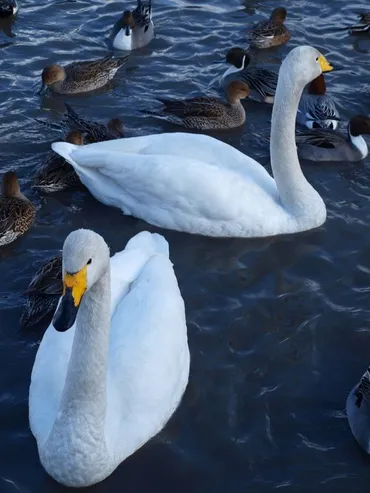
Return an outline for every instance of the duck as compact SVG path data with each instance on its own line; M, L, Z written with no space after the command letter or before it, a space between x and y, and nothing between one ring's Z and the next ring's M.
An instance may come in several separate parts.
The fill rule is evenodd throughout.
M95 90L105 86L108 82L112 80L119 69L126 61L128 57L118 58L113 58L111 55L97 60L89 61L76 62L63 66L55 64L44 68L42 74L42 86L39 94L43 93L46 87L55 93L59 94L68 95L78 94Z
M18 12L18 4L16 0L0 0L0 18L12 17L13 16Z
M367 12L359 13L359 24L357 25L351 26L349 29L350 34L361 34L370 33L370 11Z
M113 47L120 50L129 51L141 48L149 44L154 36L154 26L152 18L152 5L151 0L148 1L138 0L137 6L133 12L129 11L125 11L115 27L113 31L114 36L113 41Z
M69 104L65 103L67 111L61 122L55 123L56 122L51 123L40 119L34 118L37 122L47 127L60 132L66 135L72 130L76 130L83 134L83 144L86 144L120 138L124 137L124 126L122 120L116 117L110 119L106 125L99 122L86 120L76 113L76 112Z
M286 21L287 12L285 8L281 7L277 7L272 12L269 20L263 21L256 24L249 32L247 36L250 48L265 49L281 45L289 41L291 36L288 29L284 24L285 19Z
M335 102L331 97L326 94L326 85L324 76L322 73L308 85L307 93L303 93L299 105L297 115L297 122L302 125L310 129L317 128L331 129L333 130L337 129L340 118Z
M298 155L300 159L312 161L340 161L355 162L363 160L368 154L368 147L362 135L370 134L370 118L363 115L358 115L351 118L347 127L347 134L327 129L319 129L302 131L297 136Z
M22 329L28 329L33 328L42 324L42 328L46 330L49 325L54 314L61 296L63 287L62 280L62 257L59 255L50 259L37 270L24 294L27 296L27 301L20 319L20 325Z
M22 194L20 188L16 173L12 171L4 173L2 180L2 195L0 198L0 246L4 246L13 242L28 231L33 224L36 216L36 208L34 204Z
M214 97L201 97L179 100L159 99L164 106L163 112L170 113L176 117L169 120L180 125L186 128L203 130L222 129L228 129L238 127L244 124L246 115L240 99L248 98L249 90L248 85L242 81L232 81L228 86L226 91L227 99L226 103Z
M104 480L127 458L162 430L179 405L188 383L190 361L184 303L169 255L168 243L161 235L144 231L133 237L122 251L111 257L108 246L102 237L92 230L79 229L68 234L62 249L63 291L58 307L38 349L32 370L29 394L29 424L37 443L40 461L47 473L59 483L68 487L87 487Z
M48 157L45 163L37 172L34 177L34 187L46 193L63 191L68 188L82 187L80 180L73 167L64 159L52 151ZM75 130L68 133L65 140L70 143L76 145L84 145L84 139L82 133Z
M227 63L231 65L222 76L220 80L220 85L224 88L233 80L240 80L245 82L249 88L249 98L256 101L266 103L272 104L275 96L278 78L278 74L268 69L254 66L250 67L251 58L247 51L239 47L233 47L227 52L225 60L214 62L217 63Z
M158 227L213 237L269 237L281 234L290 234L317 228L326 221L326 208L323 199L304 177L298 159L295 136L296 115L299 101L304 87L321 73L335 69L320 52L311 46L300 46L291 50L281 65L272 116L270 151L273 178L261 164L228 144L205 134L179 132L149 135L97 143L81 147L62 142L52 143L52 149L71 163L85 185L96 199L107 205L118 207L127 215L132 215Z
M354 437L362 449L368 454L370 454L370 406L370 366L369 366L358 383L354 386L349 395L346 402L346 409L349 426Z

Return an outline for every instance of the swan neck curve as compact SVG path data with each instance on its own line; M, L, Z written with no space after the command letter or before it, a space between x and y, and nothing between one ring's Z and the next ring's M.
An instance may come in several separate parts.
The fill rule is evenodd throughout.
M312 200L318 200L322 203L321 197L307 181L302 172L298 158L295 137L296 117L298 106L305 84L294 78L294 72L289 65L288 59L284 62L280 69L275 99L272 114L270 149L272 171L278 190L281 200L284 206L296 213L301 211L303 214L308 201L312 204Z

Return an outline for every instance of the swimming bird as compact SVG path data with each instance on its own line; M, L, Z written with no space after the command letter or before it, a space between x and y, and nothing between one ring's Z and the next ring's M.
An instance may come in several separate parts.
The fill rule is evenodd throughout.
M63 247L63 294L51 324L46 331L39 347L32 371L29 398L29 419L31 431L36 438L40 460L46 471L58 482L69 487L83 487L92 485L105 479L125 460L161 430L178 407L188 382L190 360L184 304L169 255L168 242L160 235L141 232L130 240L125 249L110 258L109 249L103 238L93 231L81 229L68 234Z
M118 207L127 215L132 215L160 227L196 234L219 237L263 237L309 230L322 225L326 218L326 206L317 191L308 183L301 170L297 154L295 134L297 108L304 87L321 73L334 69L318 50L309 46L301 46L293 49L284 60L280 68L277 90L272 112L271 141L270 145L271 163L274 179L258 162L229 145L206 135L187 133L169 133L114 140L80 147L61 142L52 144L53 149L71 163L90 192L99 200L105 204Z
M21 192L17 177L14 172L9 171L3 175L2 184L2 195L0 198L0 246L11 243L29 230L34 222L36 215L36 208Z
M344 161L355 162L364 159L368 154L368 147L362 135L366 134L370 134L370 118L362 115L357 115L349 121L346 134L327 129L304 130L297 135L298 156L302 159L313 161Z
M40 93L47 87L56 93L63 94L67 94L71 95L90 91L98 89L106 85L113 78L120 67L124 64L128 57L118 58L113 58L110 56L104 58L92 61L75 62L65 66L57 65L52 65L43 69L42 76L42 87Z
M18 5L16 0L0 0L0 18L10 17L15 15L17 13L18 9Z
M347 416L350 428L355 439L366 453L370 455L370 368L369 366L361 379L350 392L346 402L346 408Z
M239 81L232 81L227 88L227 102L225 103L214 97L199 97L181 100L177 100L159 99L164 105L163 112L175 115L177 119L171 119L174 123L178 123L186 128L190 128L203 130L216 129L227 129L241 126L245 121L245 111L240 100L248 97L249 89L245 82Z
M78 176L74 169L68 162L53 151L52 150L44 165L39 169L34 178L34 187L39 189L46 193L62 191L71 187L83 187ZM83 145L84 141L82 134L78 131L70 131L65 138L66 142L77 145Z
M98 122L86 120L77 114L69 104L64 103L67 109L67 113L63 117L62 121L50 123L51 122L38 119L34 119L38 122L47 127L60 132L66 134L72 130L77 130L83 134L83 144L98 142L124 137L124 129L122 120L119 118L111 118L106 125Z
M133 12L129 11L125 11L115 27L114 28L114 32L113 47L120 50L134 50L145 46L150 43L154 36L154 25L152 19L152 7L151 0L147 1L138 0L137 6Z
M24 294L27 296L27 300L26 305L20 319L20 326L24 329L28 329L38 325L42 322L44 328L46 329L49 325L56 309L63 289L62 278L62 256L57 256L47 261L41 268L37 270L28 287Z
M325 128L334 130L338 127L338 123L340 119L339 113L336 107L335 102L330 96L326 94L326 85L324 75L322 74L308 85L307 93L303 93L299 105L297 115L297 122L305 126L310 129L317 128Z
M251 47L260 49L264 49L280 45L285 43L291 38L290 32L284 24L287 14L286 8L278 7L273 10L269 20L263 21L256 24L249 32L247 36L250 46Z
M351 26L349 29L350 34L361 34L370 33L370 11L367 12L359 13L359 22L361 22L357 25Z
M231 65L225 72L221 78L220 83L224 89L232 80L240 80L246 82L249 88L249 98L260 102L273 103L277 85L278 78L278 74L272 71L262 67L250 66L251 59L248 53L240 47L233 47L228 52L225 61ZM224 63L224 60L222 60L214 63Z

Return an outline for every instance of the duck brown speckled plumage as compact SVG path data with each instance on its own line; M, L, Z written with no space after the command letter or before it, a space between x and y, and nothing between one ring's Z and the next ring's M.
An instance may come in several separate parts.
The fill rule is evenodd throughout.
M98 89L106 85L113 78L120 67L124 64L128 57L116 58L109 56L98 60L90 61L75 62L65 66L53 65L45 67L42 73L42 80L43 86L41 90L46 86L56 93L63 94L76 94L90 91Z
M36 174L34 178L34 186L42 191L47 193L61 191L71 187L83 187L78 176L73 167L63 158L52 151L45 163ZM68 133L65 141L76 145L83 145L84 141L81 132L75 130Z
M370 33L370 11L367 12L359 13L359 24L357 25L351 26L349 29L350 34L365 34Z
M252 28L247 37L251 47L260 49L264 49L280 45L286 43L290 38L290 32L284 24L287 14L286 8L278 7L273 10L269 19L258 23Z
M241 81L232 81L227 88L227 103L223 102L216 98L212 97L199 97L181 100L170 100L160 99L165 107L163 111L174 115L179 119L174 123L180 123L183 127L203 130L218 129L227 129L241 126L245 121L245 111L241 103L241 99L248 97L249 91L248 85Z
M11 243L29 230L35 220L36 214L36 207L21 193L16 174L13 172L8 172L3 175L2 186L2 195L0 199L0 246Z
M24 294L28 296L25 308L21 316L20 322L20 326L27 329L43 323L43 329L47 328L56 309L59 299L62 294L62 256L57 256L48 261L36 272Z

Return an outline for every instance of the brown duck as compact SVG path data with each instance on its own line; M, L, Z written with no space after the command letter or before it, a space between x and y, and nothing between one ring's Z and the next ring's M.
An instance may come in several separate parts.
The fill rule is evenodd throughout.
M21 192L17 177L14 172L8 172L3 175L2 188L2 195L0 199L0 246L11 243L29 230L33 223L36 215L36 208Z
M257 23L248 34L248 40L252 48L264 49L280 45L286 43L290 38L290 32L284 24L287 14L286 8L279 7L274 9L271 14L270 19Z
M241 81L232 81L228 86L226 91L227 97L227 103L213 97L199 97L181 100L173 100L159 99L164 105L163 111L175 115L178 119L173 121L187 128L204 130L217 129L227 129L241 126L245 121L245 111L240 100L248 97L249 93L249 88L247 84Z

